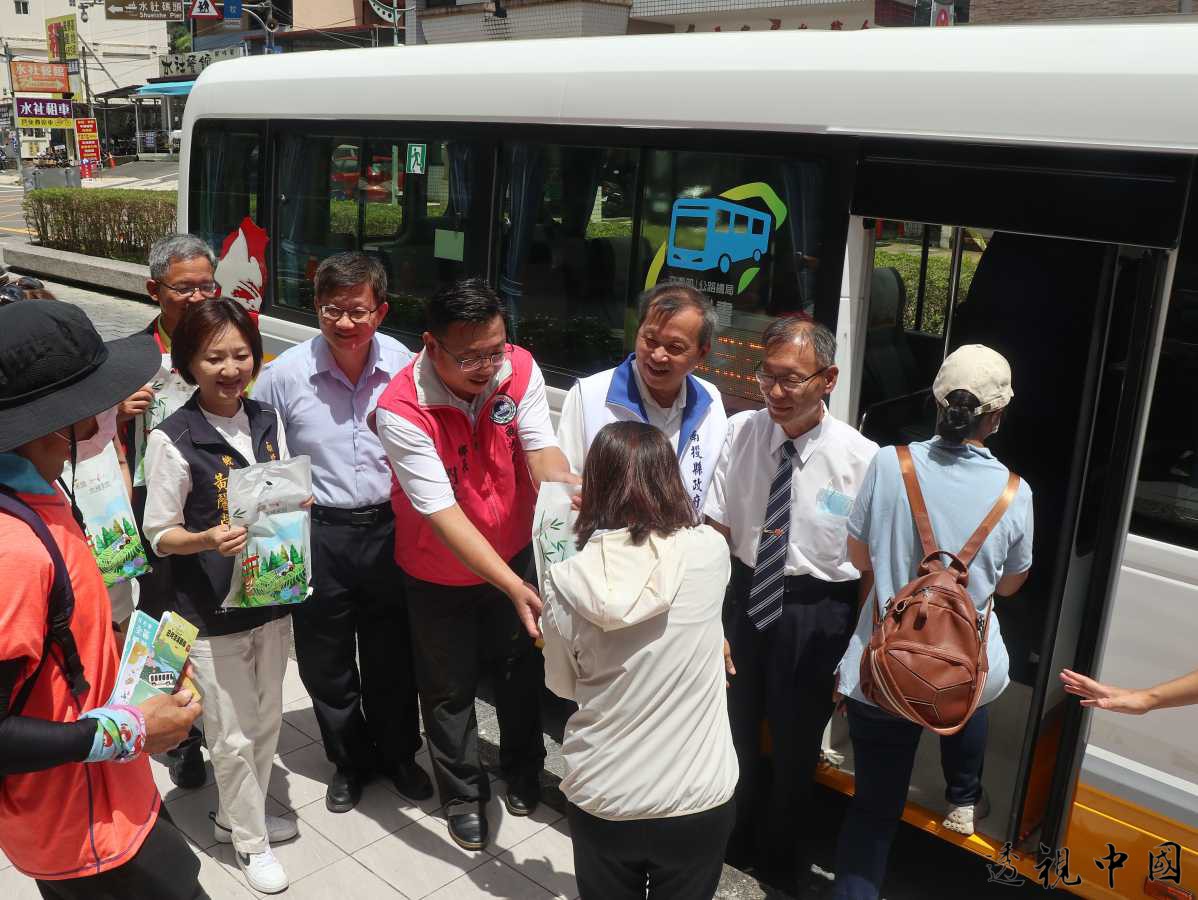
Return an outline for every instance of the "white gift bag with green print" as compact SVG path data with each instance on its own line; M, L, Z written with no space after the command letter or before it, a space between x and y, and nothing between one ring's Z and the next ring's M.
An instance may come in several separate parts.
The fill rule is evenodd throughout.
M578 490L578 486L555 482L543 482L540 487L534 514L532 539L539 591L543 588L544 580L550 566L573 556L576 552L576 536L573 529L578 516L571 504L571 498Z
M76 503L82 515L87 539L107 587L129 581L150 571L144 544L138 530L116 450L111 441L103 451L91 458L79 461L72 474L69 462L64 468L62 482L73 489Z
M270 461L230 470L227 488L229 524L248 528L247 544L236 559L229 595L222 605L228 608L246 608L300 603L310 595L311 586L310 512L301 506L312 494L309 456L303 455L286 460Z

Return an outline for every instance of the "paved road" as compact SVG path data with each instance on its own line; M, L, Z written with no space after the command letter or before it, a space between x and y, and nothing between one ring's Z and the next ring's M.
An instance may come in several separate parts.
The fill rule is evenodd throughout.
M987 861L948 845L920 831L902 825L893 850L885 897L889 900L925 900L929 898L969 898L973 900L996 898L1062 898L1069 896L1060 891L1045 891L1032 881L1019 888L988 883ZM60 299L83 307L106 339L127 336L147 324L157 310L150 304L69 285L47 282L47 287ZM826 871L833 870L836 834L846 803L846 799L820 787L810 809L798 811L797 818L816 817L827 824L812 853L817 866ZM787 900L787 895L727 866L716 900ZM563 772L559 741L564 718L560 709L546 708L547 751L546 769L560 777ZM498 725L491 705L480 700L478 714L484 757L497 765ZM1089 860L1072 860L1071 872L1089 879L1098 877ZM821 896L817 891L800 898L804 900Z
M16 236L23 236L27 234L21 205L23 194L21 187L0 184L0 239Z

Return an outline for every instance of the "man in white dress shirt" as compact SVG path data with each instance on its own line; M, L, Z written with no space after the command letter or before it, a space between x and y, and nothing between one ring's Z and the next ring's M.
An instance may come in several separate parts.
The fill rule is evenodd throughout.
M856 623L861 576L847 559L847 515L878 446L829 414L823 400L836 387L835 338L826 327L802 316L775 320L763 333L764 356L756 374L766 407L733 416L705 505L707 520L728 537L733 557L733 574L724 621L730 652L729 712L742 775L738 789L738 822L729 853L741 864L752 848L766 877L793 889L810 871L805 851L813 818L807 809L823 731L831 715L834 673ZM773 749L773 777L767 800L759 802L757 772L761 765L759 739L761 718L768 719Z
M696 511L700 511L724 440L728 420L717 387L691 374L709 353L718 320L711 301L702 292L680 283L666 283L645 291L640 300L635 352L616 367L579 380L565 396L558 428L558 441L574 472L581 474L587 452L599 429L612 422L633 420L650 424L662 431L676 450L683 484Z
M413 759L421 744L416 688L402 575L394 560L395 524L390 504L391 475L386 453L366 420L389 383L409 362L413 354L397 340L376 332L388 312L386 272L377 260L361 252L346 252L324 259L315 274L315 305L322 333L284 352L263 370L254 387L254 398L270 403L280 414L292 454L310 456L316 504L312 510L313 595L293 613L296 653L301 678L311 695L326 754L337 769L326 791L326 806L333 812L347 812L358 803L364 782L375 773L391 779L403 796L419 801L432 796L432 781Z

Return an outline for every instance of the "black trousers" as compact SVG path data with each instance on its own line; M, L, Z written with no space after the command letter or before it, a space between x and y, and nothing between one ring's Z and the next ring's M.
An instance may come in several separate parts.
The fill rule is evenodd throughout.
M817 819L809 813L813 779L819 758L822 733L833 711L834 671L846 648L856 622L858 581L829 583L810 576L788 577L782 615L766 631L758 631L745 613L753 570L736 559L725 615L725 627L737 674L730 679L729 716L740 769L737 791L737 823L732 842L735 856L755 855L758 865L785 872L798 865L800 872L808 863L805 849ZM772 741L772 783L767 793L761 789L761 720L767 720Z
M208 900L208 896L197 880L201 863L181 833L170 823L164 808L137 853L125 864L97 875L72 879L35 882L44 900L131 900L135 898L154 898L158 900Z
M735 820L735 802L730 801L718 807L699 813L675 817L621 821L604 820L589 814L571 804L567 809L573 844L577 882L581 900L711 900L718 886L725 848Z
M539 701L543 677L543 660L517 616L510 599L489 584L456 588L407 577L406 585L417 678L438 788L442 802L489 800L490 783L480 764L475 703L478 684L484 673L492 675L501 736L500 765L507 780L524 777L539 778L545 755ZM530 546L508 562L516 573L527 570L532 555Z
M293 625L299 674L311 697L328 759L341 769L361 773L393 774L399 762L410 760L421 745L417 699L402 572L394 562L395 522L390 519L370 525L329 524L313 519L311 536L313 593L306 602L293 608Z

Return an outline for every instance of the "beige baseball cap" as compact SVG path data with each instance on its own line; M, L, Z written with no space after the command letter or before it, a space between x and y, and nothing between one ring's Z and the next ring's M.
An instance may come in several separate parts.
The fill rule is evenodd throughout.
M1013 397L1011 372L1009 364L1003 356L992 349L980 344L972 344L960 347L945 359L934 381L933 393L940 406L947 406L946 397L955 390L965 390L977 397L980 405L973 411L976 416L1002 409L1008 405Z

